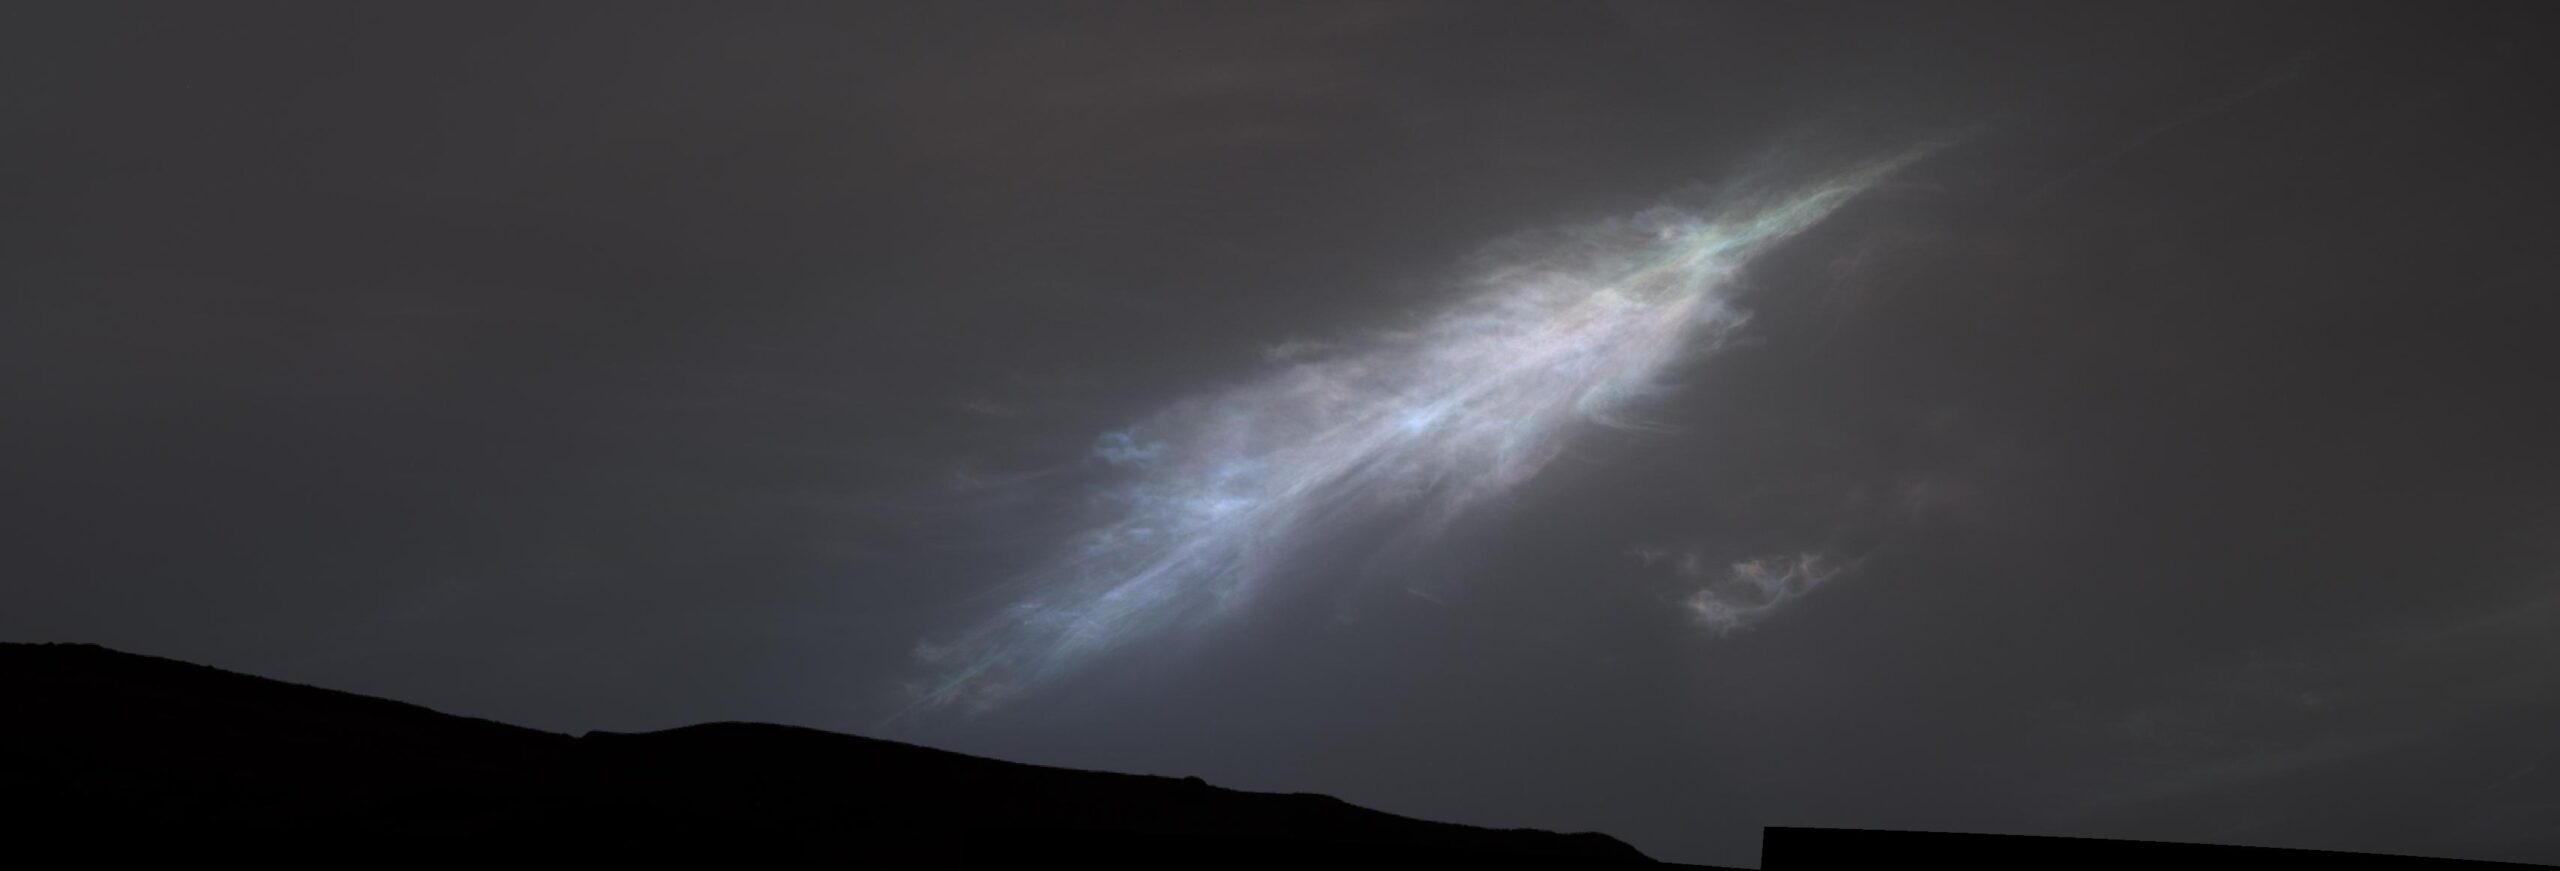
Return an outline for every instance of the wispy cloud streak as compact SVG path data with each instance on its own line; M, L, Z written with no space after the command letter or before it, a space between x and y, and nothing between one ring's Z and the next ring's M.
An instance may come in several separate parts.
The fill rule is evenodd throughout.
M1336 531L1365 528L1408 545L1426 540L1481 504L1528 481L1556 458L1578 426L1616 424L1629 403L1655 388L1667 366L1707 347L1742 317L1730 304L1737 272L1757 254L1811 226L1913 159L1917 152L1864 165L1783 193L1740 198L1706 211L1663 208L1568 234L1572 242L1488 273L1471 294L1415 327L1353 344L1294 343L1267 378L1176 405L1137 425L1099 437L1092 458L1125 476L1101 496L1109 518L1079 535L1051 562L1016 582L1010 606L949 642L918 647L932 678L914 689L915 707L985 707L1090 663L1098 654L1169 634L1211 627L1267 598L1290 564Z

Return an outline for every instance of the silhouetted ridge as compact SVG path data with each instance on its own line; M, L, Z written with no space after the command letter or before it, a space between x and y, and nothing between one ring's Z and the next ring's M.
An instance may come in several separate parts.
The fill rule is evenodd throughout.
M711 723L652 733L593 732L574 738L367 697L76 644L0 644L0 776L7 777L26 831L131 848L138 834L179 844L217 840L289 845L398 845L412 851L523 849L580 857L665 855L672 851L775 851L819 857L918 862L1130 856L1225 864L1250 860L1432 859L1648 862L1630 846L1602 835L1487 829L1401 818L1319 795L1242 793L1183 778L1104 773L1020 764L811 729L752 723Z

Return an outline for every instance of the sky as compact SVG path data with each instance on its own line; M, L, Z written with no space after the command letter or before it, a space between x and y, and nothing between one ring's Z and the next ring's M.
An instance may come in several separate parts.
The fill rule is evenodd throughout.
M2554 70L2521 3L1181 3L1064 4L32 4L0 23L0 639L91 642L559 731L645 730L719 719L804 724L1028 762L1203 778L1236 789L1314 792L1429 820L1610 833L1663 860L1752 865L1765 824L2086 835L2560 863L2560 539L2555 272Z

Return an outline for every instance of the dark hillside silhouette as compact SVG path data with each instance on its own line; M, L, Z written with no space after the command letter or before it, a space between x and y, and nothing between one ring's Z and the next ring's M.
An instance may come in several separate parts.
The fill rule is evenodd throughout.
M1388 859L1594 864L1650 861L1628 845L1603 835L1486 829L1401 818L1319 795L1242 793L1183 778L1112 774L1011 763L830 732L762 724L714 723L652 733L561 735L440 713L425 708L84 645L0 644L0 776L9 782L11 828L109 852L232 843L277 845L284 849L346 847L365 859L423 851L647 858L712 852L927 864L1079 858L1156 858L1219 864L1261 860Z

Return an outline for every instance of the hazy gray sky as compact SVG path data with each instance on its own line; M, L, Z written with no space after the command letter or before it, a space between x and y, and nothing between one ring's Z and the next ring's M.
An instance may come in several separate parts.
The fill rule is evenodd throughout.
M0 28L0 513L0 638L101 643L556 730L636 730L735 718L812 725L1033 762L1202 777L1233 788L1317 792L1432 820L1611 833L1662 859L1747 865L1764 824L2121 836L2560 862L2560 567L2554 325L2552 67L2523 4L1181 4L194 4L56 3L12 10ZM1378 333L1462 302L1508 241L1574 231L1770 171L1813 175L1955 132L1963 137L1751 260L1730 288L1738 326L1627 408L1648 427L1569 426L1530 476L1388 560L1358 529L1287 543L1289 590L1358 577L1383 596L1273 600L1178 639L1145 640L978 716L942 709L889 722L928 647L966 631L1084 534L1117 480L1105 435L1349 354ZM1690 595L1789 574L1822 582L1735 632L1702 623Z

